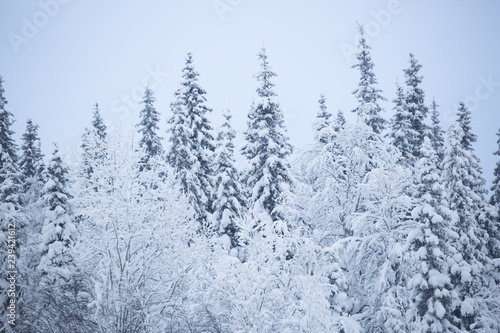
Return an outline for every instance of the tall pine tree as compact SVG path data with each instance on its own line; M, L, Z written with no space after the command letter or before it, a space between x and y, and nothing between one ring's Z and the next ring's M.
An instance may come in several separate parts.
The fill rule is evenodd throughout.
M81 175L89 179L94 171L92 166L95 162L104 158L105 154L107 135L107 128L100 113L100 110L97 102L95 102L92 114L93 117L90 128L86 128L82 137L82 141L81 145L82 151L82 158Z
M17 164L18 160L17 147L12 137L14 133L11 129L13 122L13 115L5 108L7 101L4 95L3 83L3 79L0 75L0 261L0 317L2 318L0 331L4 332L8 330L7 315L8 312L7 307L14 300L18 312L20 305L20 286L19 282L13 284L14 288L10 289L9 271L17 271L21 264L19 259L19 255L23 238L23 221L20 214L21 202L20 194L21 190L21 176ZM9 290L15 291L13 296ZM18 274L14 274L15 278L18 279Z
M383 111L382 107L379 105L379 101L385 101L386 99L381 95L381 91L377 86L378 83L375 75L373 71L374 64L373 63L370 52L371 47L367 45L365 34L362 26L358 26L359 39L358 50L356 57L358 62L352 66L360 71L360 80L357 89L352 93L358 99L358 105L353 111L366 122L366 124L372 128L375 133L379 134L384 130L386 121L380 115Z
M159 115L154 106L155 98L153 95L153 91L148 87L146 87L143 98L141 103L144 104L144 108L140 113L140 121L137 125L139 132L142 136L139 142L139 147L144 150L144 155L141 161L141 169L145 168L148 170L150 169L149 160L155 156L159 156L163 153L163 149L161 143L162 138L157 134L159 127Z
M454 315L460 319L462 329L470 330L479 315L476 297L480 290L488 284L485 273L485 266L488 262L486 246L488 242L488 237L483 227L485 215L485 205L483 185L484 181L477 157L464 144L470 145L473 135L469 132L468 140L463 141L466 136L462 126L468 123L453 123L450 127L448 134L448 142L445 153L443 172L443 178L447 194L450 209L458 214L455 226L459 236L454 245L463 259L452 270L453 277L452 282L456 287L456 291L459 296L459 301ZM461 120L467 119L467 115L462 115ZM466 108L461 108L462 112L467 112Z
M31 119L27 120L26 130L22 137L23 142L22 147L22 155L19 164L25 184L25 191L32 185L33 181L41 181L41 178L44 167L43 160L43 155L41 151L41 143L38 134L38 125L33 123Z
M42 229L41 260L39 265L39 269L42 275L46 277L45 282L51 284L62 278L64 281L68 281L74 271L74 256L73 249L75 242L75 236L76 230L71 218L72 213L69 201L71 197L68 191L68 166L64 163L62 154L59 151L57 144L54 144L54 151L48 163L45 176L46 182L43 189L44 213L45 221Z
M396 84L396 97L393 101L395 104L394 108L395 112L391 125L392 126L390 135L392 144L400 150L401 154L401 163L408 166L413 165L414 157L412 153L412 143L411 139L418 135L416 131L412 128L411 115L407 110L404 92L403 88L398 84Z
M237 220L241 218L243 207L245 206L244 195L240 183L239 174L235 166L234 151L234 144L235 132L231 126L231 121L232 115L227 111L224 115L225 121L219 131L216 143L214 166L215 175L214 182L213 207L214 211L213 218L213 225L219 234L228 236L231 242L231 247L235 247L239 244L238 236L239 228Z
M292 151L284 124L284 119L276 94L273 89L274 85L271 80L276 74L269 65L265 48L262 48L258 55L261 65L261 69L256 75L259 86L257 90L257 98L254 102L248 115L248 128L245 133L246 142L241 151L249 163L245 175L245 179L248 190L251 217L253 218L254 230L280 235L287 231L284 203L292 188L292 176L287 158Z
M453 288L449 265L453 263L456 251L452 243L458 236L452 229L451 221L452 217L451 211L445 205L445 191L440 181L437 168L438 162L438 155L433 151L431 140L425 137L421 151L421 159L416 163L417 192L416 196L417 204L411 214L419 226L408 236L409 246L413 253L417 263L417 270L410 282L412 290L412 304L410 312L415 322L416 329L420 332L453 332L458 331L453 324L456 320L453 315Z
M313 121L313 130L314 136L316 141L322 145L325 145L331 141L333 128L332 127L332 115L327 109L325 96L321 93L319 101L319 109L317 113L316 117Z
M211 133L212 129L207 116L212 110L205 105L206 100L205 91L198 83L199 74L194 69L192 54L188 53L183 71L183 79L179 87L174 94L175 100L171 103L172 117L167 121L170 126L168 130L170 135L169 140L171 144L167 156L167 161L173 169L176 178L180 184L182 190L187 196L195 211L195 217L202 229L210 228L208 219L212 210L212 204L211 195L213 191L212 177L214 173L211 169L214 149L214 139Z
M439 116L438 106L434 98L430 108L431 112L431 118L432 124L431 131L431 135L430 137L433 149L437 153L438 158L439 168L441 166L444 156L444 149L445 143L444 136L444 132L441 127L440 123Z

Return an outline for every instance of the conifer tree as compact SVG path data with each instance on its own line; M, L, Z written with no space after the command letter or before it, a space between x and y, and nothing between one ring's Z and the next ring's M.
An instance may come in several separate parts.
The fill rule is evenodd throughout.
M170 135L169 140L171 144L166 159L174 171L175 177L186 195L196 214L195 218L199 222L202 229L208 229L208 219L212 209L211 194L213 193L212 172L211 168L214 148L212 129L207 116L212 110L205 105L206 99L206 91L198 84L198 74L194 68L192 54L188 53L183 71L183 79L179 87L174 94L175 100L171 104L172 116L168 121L170 127L167 131Z
M238 244L238 230L239 232L238 219L241 219L242 210L245 204L243 191L239 182L239 175L235 166L234 151L234 144L235 132L231 126L231 120L232 116L228 111L224 113L225 121L219 131L216 143L214 162L214 169L215 173L214 184L213 207L214 211L213 218L213 225L220 235L227 235L231 241L231 247L236 247Z
M410 233L408 240L409 246L415 255L417 271L410 283L412 290L412 303L410 312L416 324L416 329L420 332L454 332L458 331L453 324L456 320L453 314L453 286L449 267L453 262L456 251L452 244L456 241L457 235L452 229L451 221L452 217L451 211L445 205L445 189L439 181L438 157L433 150L431 140L425 137L421 151L421 157L416 166L417 189L416 198L416 206L412 212L412 216L418 224L416 229Z
M371 47L367 45L367 43L363 27L359 25L358 29L359 37L358 51L356 55L358 62L352 66L360 71L360 81L357 88L353 93L358 101L358 106L353 111L366 122L366 124L372 128L375 133L379 134L384 130L386 121L382 118L380 114L383 110L378 102L387 100L381 95L381 91L377 86L378 83L375 75L373 71L374 64L373 63L370 52Z
M49 284L53 283L61 278L65 281L69 280L74 272L74 256L73 249L75 242L75 234L76 230L71 218L72 213L69 201L72 198L68 192L68 166L64 163L62 154L59 151L57 144L54 144L54 150L48 163L45 176L46 180L43 190L43 199L45 206L44 211L45 221L42 229L41 260L39 266L39 270L46 278L45 282Z
M256 75L259 86L257 90L257 98L252 105L248 117L248 127L245 133L246 142L242 150L243 155L247 158L249 164L246 170L245 179L249 195L250 214L254 221L254 230L272 232L279 235L285 233L287 229L285 218L284 203L287 196L292 189L292 177L289 164L286 158L291 154L292 148L288 141L288 138L284 124L284 119L276 94L273 89L274 85L271 80L276 74L269 65L265 48L262 48L258 55L261 65L261 69Z
M492 224L496 232L497 237L490 237L492 243L491 249L491 253L493 258L500 258L500 237L498 237L500 232L500 159L496 164L494 171L494 177L493 184L491 187L492 194L490 199L490 203L495 209L497 215ZM498 139L497 138L498 149L493 153L497 156L500 156L500 129L497 133Z
M93 170L92 165L104 158L105 154L107 135L107 128L101 116L99 107L97 102L95 102L93 110L93 119L90 128L85 128L82 138L81 149L82 147L82 159L81 174L88 179L92 176Z
M395 104L394 108L395 112L394 117L391 123L392 127L390 135L392 144L400 150L401 154L401 161L403 165L413 165L414 157L412 153L412 143L410 139L418 134L416 132L412 127L411 116L407 110L404 92L403 88L398 84L396 84L396 97L393 101Z
M332 134L332 123L331 119L332 115L327 109L326 104L326 100L325 96L321 93L319 101L319 109L317 113L316 117L313 121L313 130L315 139L319 144L325 145L330 142Z
M483 227L485 218L484 181L478 159L471 150L466 149L464 143L470 146L473 135L469 132L468 140L463 140L467 136L462 128L462 123L453 123L450 127L448 134L448 142L445 153L443 172L443 178L446 190L450 209L457 213L457 220L454 225L458 233L458 238L454 245L463 259L456 267L452 267L452 282L456 287L456 291L460 298L455 314L461 321L462 328L469 330L479 315L475 298L478 292L487 284L485 272L485 266L488 262L486 246L488 242L488 237ZM465 115L459 119L468 119ZM464 107L461 112L468 112Z
M41 151L41 143L38 134L38 125L33 123L31 119L27 119L27 123L26 130L22 137L23 142L21 158L19 164L25 184L25 192L33 181L41 181L41 178L44 167L43 160L43 155Z
M414 157L414 161L418 160L424 136L426 136L428 131L428 127L425 123L428 110L424 103L425 93L420 87L423 77L418 74L422 66L418 62L414 55L410 53L409 68L404 70L406 87L404 110L409 113L412 132L408 133L412 135L408 137L411 153Z
M101 140L105 141L107 134L107 128L101 115L98 103L97 102L94 104L93 115L93 119L92 123L93 129Z
M436 153L438 157L438 167L442 167L441 166L444 156L444 149L445 143L444 136L444 132L441 127L439 117L438 105L434 99L431 105L431 118L432 124L430 137L433 149Z
M337 115L334 127L335 132L340 132L340 130L344 129L345 123L346 125L346 120L342 111L342 110L339 109L337 112Z
M159 115L154 106L155 98L153 95L153 91L148 87L146 87L143 98L141 103L144 104L144 108L140 113L140 121L137 125L139 132L142 136L139 142L139 147L144 150L145 156L140 160L143 167L149 170L150 169L149 160L155 156L159 156L163 153L163 149L161 143L162 138L157 134L159 127Z

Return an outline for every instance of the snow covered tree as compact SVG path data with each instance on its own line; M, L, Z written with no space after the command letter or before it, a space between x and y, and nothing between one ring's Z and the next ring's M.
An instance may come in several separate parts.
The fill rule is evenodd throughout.
M413 165L414 157L412 153L412 145L411 138L417 137L417 132L412 128L411 115L407 110L404 92L403 88L398 84L396 84L396 97L393 101L395 104L394 108L395 112L394 117L392 120L391 125L392 126L390 135L392 144L400 150L401 154L401 163L408 166Z
M210 228L208 224L208 218L212 210L211 196L213 189L212 179L213 173L211 169L214 147L212 132L212 128L207 116L212 110L206 106L205 90L201 88L198 82L198 74L194 69L192 54L188 53L183 71L183 79L179 88L174 92L175 100L171 104L172 116L168 121L170 128L168 129L170 145L167 155L167 161L173 169L176 178L181 186L183 192L187 195L202 229Z
M144 168L149 169L149 159L155 156L159 156L163 153L163 149L161 143L162 138L157 134L159 121L159 115L154 106L155 98L153 95L153 91L148 87L146 87L143 98L141 103L144 104L144 108L140 113L140 121L137 125L138 131L142 136L139 142L139 147L144 150L144 155L141 161Z
M54 151L48 163L46 171L46 182L43 189L43 199L45 203L44 215L45 217L44 225L42 229L42 242L40 249L42 254L39 269L44 276L47 276L46 283L51 284L58 279L69 280L74 270L74 255L73 250L75 243L75 236L76 230L71 217L72 213L69 201L71 197L68 192L68 167L63 160L63 156L59 151L57 144L54 144Z
M346 120L342 111L342 110L339 109L337 112L337 116L335 121L334 128L335 131L338 132L343 129L346 123Z
M492 224L496 230L497 236L500 231L500 161L497 161L496 166L494 170L494 177L493 184L491 187L492 194L490 199L490 203L494 208L496 212L496 218ZM490 237L492 244L492 249L490 250L493 258L500 258L500 237ZM498 149L494 153L495 155L500 156L500 129L497 133L498 139L497 138Z
M93 161L103 159L105 154L105 146L107 135L107 129L101 116L99 107L97 102L96 102L93 109L93 113L92 126L89 128L85 128L84 134L82 136L82 142L80 147L82 148L82 163L80 172L89 178L93 171L92 167Z
M433 100L430 110L431 110L431 119L432 123L430 139L432 144L433 149L436 153L438 157L438 166L440 169L444 156L444 145L445 147L444 132L440 125L438 106L435 100Z
M245 135L246 141L242 149L242 153L247 159L249 163L244 176L249 195L250 214L254 222L254 230L272 232L280 236L287 232L284 207L285 201L292 189L293 182L289 164L286 158L291 154L292 148L288 141L288 138L284 124L284 119L276 94L273 89L274 85L271 80L276 74L269 65L265 48L262 48L258 55L261 65L261 70L255 75L260 85L257 89L257 98L252 105L248 115L247 128Z
M404 110L409 113L412 132L407 134L413 134L407 138L410 144L411 151L410 151L414 158L418 160L421 146L422 146L424 136L426 136L428 131L428 127L425 123L428 110L424 103L425 93L420 87L423 77L419 76L419 72L422 67L415 58L413 54L410 53L410 67L404 70L406 87L405 102L403 105Z
M98 103L96 102L94 105L93 114L93 118L92 123L93 129L101 140L105 141L107 134L107 128L101 115Z
M20 260L20 251L23 240L23 231L24 225L22 217L20 213L21 203L20 195L22 190L21 181L21 174L18 169L17 161L18 163L17 147L12 136L15 133L10 129L13 122L13 115L5 108L7 101L4 95L3 83L3 79L0 75L0 233L0 306L0 315L2 319L1 324L0 331L4 332L9 330L7 319L16 319L7 317L9 311L7 308L13 300L18 311L22 303L20 284L16 283L16 287L11 290L9 279L9 271L18 271L22 266ZM9 297L10 292L14 290L14 295ZM20 275L16 275L17 280Z
M317 113L316 117L313 121L313 130L314 136L316 141L322 145L324 145L330 142L332 138L332 132L333 128L332 127L331 120L332 114L327 111L326 100L325 96L321 93L319 101L319 109Z
M446 196L444 188L440 182L438 166L438 157L434 151L430 139L425 136L421 152L421 157L415 166L417 182L416 205L412 212L412 216L418 224L417 228L410 233L408 239L408 245L416 261L416 271L409 284L412 290L412 304L410 311L413 321L414 328L411 332L456 332L460 331L452 324L458 322L453 313L453 305L454 297L452 281L449 266L453 264L456 251L452 244L456 241L458 235L453 231L451 222L452 213L445 205Z
M225 121L220 129L217 137L214 161L214 172L215 176L214 181L213 208L214 212L212 225L221 236L226 235L230 240L231 249L239 244L238 235L238 219L240 219L243 212L242 210L245 205L244 195L239 180L239 175L235 166L234 151L234 144L235 132L231 126L231 120L232 116L228 111L224 113Z
M456 305L457 309L454 314L461 320L462 328L470 330L479 315L476 296L480 291L482 287L487 286L489 282L485 273L485 266L488 262L486 246L488 238L482 226L485 216L485 205L482 173L477 157L473 154L472 150L466 149L465 142L470 148L471 141L463 140L466 136L460 123L453 123L450 127L448 134L448 142L445 153L443 172L443 179L447 192L449 208L458 215L455 227L458 233L458 238L454 245L463 259L456 265L451 268L453 276L452 282L455 286L460 299ZM468 139L473 138L469 134Z
M381 95L381 91L377 86L378 83L375 75L373 71L374 64L373 63L370 52L371 47L367 45L367 43L363 27L359 25L358 29L359 37L358 51L356 55L358 62L352 66L360 71L360 81L357 89L352 93L358 99L358 106L353 111L366 122L366 124L372 128L375 133L379 134L384 130L386 121L382 118L380 114L383 110L378 102L387 100Z
M41 180L41 174L44 168L43 161L43 155L41 151L41 146L40 139L38 135L38 125L33 123L31 119L28 119L27 122L26 130L22 137L23 142L22 149L22 153L21 158L19 164L24 180L33 179Z

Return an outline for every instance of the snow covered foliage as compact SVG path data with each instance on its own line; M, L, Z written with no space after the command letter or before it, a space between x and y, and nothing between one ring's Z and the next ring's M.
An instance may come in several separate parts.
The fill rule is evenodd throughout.
M211 168L214 149L214 141L211 125L207 117L212 110L205 105L206 99L205 92L198 83L198 74L194 69L192 54L188 53L183 71L183 78L179 88L174 92L175 99L171 104L172 115L168 122L170 126L168 130L170 146L167 153L167 161L172 168L175 176L183 192L187 197L194 210L201 229L207 231L211 229L208 221L212 211L213 176Z
M433 149L438 157L438 168L442 167L442 163L444 156L444 148L445 146L444 131L441 127L439 117L438 105L434 99L430 107L431 115L431 120L432 124L430 129L431 131L430 138Z
M356 91L358 120L350 124L339 110L334 116L328 111L324 95L320 96L318 110L311 115L313 140L294 156L274 85L276 75L269 64L265 48L259 51L258 91L249 111L243 140L241 169L235 152L238 132L232 128L229 110L217 132L212 130L205 92L199 85L191 54L187 55L182 80L170 106L172 112L167 122L168 144L165 148L158 134L160 114L155 110L153 92L146 87L138 126L109 134L96 102L92 120L82 138L81 149L67 166L57 148L44 165L37 125L29 119L19 150L12 136L13 115L7 110L0 76L0 94L0 275L0 332L12 331L5 321L10 284L6 277L13 259L18 273L15 297L19 332L132 333L179 333L308 332L313 333L500 332L500 161L495 168L491 199L489 204L480 162L474 152L476 137L471 128L471 114L463 102L459 104L458 122L451 125L444 143L436 102L431 103L431 121L427 124L419 64L411 54L404 85L397 87L389 133L383 133L385 122L381 117L383 97L377 85L366 37L360 26L360 45L357 56L361 80ZM10 239L15 224L15 245Z
M99 109L98 103L95 103L93 111L93 116L92 125L90 128L86 128L83 135L80 147L82 150L81 168L80 172L90 178L93 171L91 166L94 159L102 159L105 155L105 151L103 148L105 145L107 134L106 128Z
M65 163L62 156L56 144L54 144L54 151L48 163L45 177L46 181L43 190L42 198L44 202L44 221L41 238L42 242L40 246L41 258L38 268L46 278L46 283L50 284L59 279L69 280L74 269L74 250L76 230L72 220L72 211L69 201L71 197L68 192L68 167Z
M229 237L230 241L230 248L236 247L239 243L238 234L239 228L238 223L242 216L245 205L245 200L243 191L240 182L238 172L235 165L234 150L234 144L235 132L231 126L231 119L232 115L228 111L224 113L225 121L219 130L217 137L213 169L214 171L214 183L213 208L214 212L211 225L218 235L224 237Z
M430 139L425 136L421 152L421 157L416 166L417 180L418 180L416 205L412 212L412 216L418 225L409 235L407 240L416 264L416 271L409 282L409 286L412 290L412 304L409 312L412 318L412 332L456 332L460 331L453 325L459 321L453 315L456 294L453 289L450 266L455 265L456 251L453 245L458 237L457 233L453 231L451 222L454 217L451 211L445 206L446 202L444 187L441 185L437 167L438 163L438 157L434 151Z
M140 121L137 125L138 131L141 135L139 143L139 148L143 150L144 155L141 161L142 167L141 169L150 169L149 160L155 156L159 156L163 153L163 149L161 143L162 138L156 133L159 129L159 113L154 106L155 98L153 95L153 91L148 87L146 87L143 98L141 102L144 106L139 115Z
M248 193L249 213L254 222L255 231L270 232L282 235L288 233L285 217L285 203L292 191L292 176L287 158L292 151L284 124L284 118L276 94L273 89L274 85L271 80L276 74L269 65L265 48L262 48L258 55L261 65L261 69L255 76L259 84L257 91L257 97L254 101L248 114L247 129L245 133L246 141L242 149L242 153L247 159L249 163L245 171L244 178Z
M455 225L458 235L454 245L459 253L456 258L457 264L451 267L451 272L453 276L452 282L456 287L456 291L459 296L459 300L456 304L456 316L460 318L462 327L467 330L471 329L479 316L478 308L473 305L478 303L477 296L482 289L495 284L488 275L490 261L486 247L488 243L488 235L484 227L487 223L486 204L484 197L484 180L481 175L479 161L472 151L473 133L465 134L463 125L467 126L467 116L462 116L459 123L453 123L448 132L448 143L445 153L443 172L443 179L447 192L449 208L457 214ZM459 115L468 111L461 105ZM470 140L464 140L467 136Z
M10 284L8 279L9 273L13 269L22 269L22 259L20 256L21 245L25 239L23 236L24 228L24 220L21 214L21 192L22 194L21 174L18 168L18 163L17 147L13 138L14 132L10 129L14 121L13 116L6 108L7 101L4 95L3 80L0 75L0 231L0 303L0 315L2 319L1 323L0 331L6 331L8 327L6 319L8 311L6 306L10 305L9 295ZM20 293L20 285L16 284L14 300L18 306L22 306L22 298L19 297Z
M371 127L374 132L378 134L382 133L385 127L386 120L379 114L384 111L378 102L387 100L381 95L381 91L377 86L378 83L375 75L373 71L374 64L373 63L370 52L371 47L367 45L366 37L362 26L358 26L359 40L358 49L356 56L358 62L352 66L360 71L360 81L357 89L352 93L358 99L358 106L353 110L367 125Z

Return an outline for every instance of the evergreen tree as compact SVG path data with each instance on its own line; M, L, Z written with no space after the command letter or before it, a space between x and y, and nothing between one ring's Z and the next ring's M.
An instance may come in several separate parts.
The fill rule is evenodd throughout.
M497 161L496 166L494 170L494 177L493 184L491 187L492 194L490 200L490 204L494 207L496 211L495 228L498 232L500 229L500 161ZM500 258L500 238L496 238L492 237L492 241L494 242L494 249L492 252L493 258ZM497 138L498 149L494 153L495 155L500 156L500 129L497 133L498 139Z
M98 160L102 160L105 155L105 149L107 137L107 128L100 113L97 101L94 106L93 113L92 126L89 128L85 128L82 138L81 149L82 147L82 160L81 173L85 178L89 179L93 173L93 169L92 165Z
M319 101L319 109L316 117L313 121L313 129L315 140L322 145L325 145L331 141L332 135L332 127L331 120L332 114L327 111L326 100L325 96L321 93Z
M104 141L106 138L107 134L106 129L107 131L107 128L101 115L98 103L97 102L94 104L93 115L93 119L92 123L93 129L97 134L100 139Z
M484 184L478 159L471 150L466 149L463 144L465 135L460 123L453 123L450 127L448 134L448 142L445 152L443 175L450 209L457 213L457 220L454 224L459 236L454 246L464 259L456 267L452 267L453 278L452 282L456 287L460 300L457 304L456 316L461 319L462 327L469 330L479 314L477 310L475 297L481 289L487 284L485 272L485 265L488 261L487 254L485 247L488 242L487 235L483 229L485 205L483 184Z
M458 331L453 324L456 320L453 315L453 289L449 265L453 262L456 251L452 244L458 235L452 230L451 221L451 211L445 207L445 191L439 180L438 158L433 149L431 141L425 136L421 152L421 157L416 166L416 177L418 181L416 199L416 206L412 212L412 216L418 224L417 228L408 236L408 242L416 260L417 272L410 282L412 290L412 306L410 312L416 324L416 329L420 332L454 332Z
M345 123L346 125L346 120L342 111L340 109L337 111L337 115L334 127L335 132L340 132L340 130L344 129Z
M379 115L383 111L378 102L387 100L381 95L381 91L377 86L378 82L373 71L374 64L373 64L370 52L371 47L367 45L365 34L362 25L358 29L359 37L358 51L356 55L357 61L359 62L352 66L360 71L360 81L357 88L353 93L358 101L358 106L352 111L357 113L375 133L379 134L384 130L386 121Z
M245 134L246 143L242 149L243 154L249 162L245 175L245 179L249 195L250 213L254 223L254 230L268 232L273 232L279 235L287 231L285 219L284 203L292 188L292 177L289 164L286 158L292 153L292 148L288 141L288 137L284 125L284 118L276 94L273 90L274 85L270 80L277 75L269 65L265 48L261 48L258 57L261 62L261 70L255 75L260 85L257 89L258 97L253 104L248 115L248 128Z
M414 157L413 161L418 160L424 136L428 135L428 127L425 123L428 110L424 103L425 93L420 87L423 77L419 76L419 72L422 67L414 57L414 55L410 53L410 67L404 70L406 87L405 102L403 107L409 114L412 132L407 134L411 134L408 139L410 145L411 153Z
M41 151L41 143L38 134L38 125L33 123L31 119L27 119L27 123L26 130L22 137L23 142L22 149L22 155L19 164L25 182L25 186L30 186L33 179L41 181L41 176L44 168L43 159L43 155ZM27 190L27 187L24 188Z
M392 122L392 127L390 135L392 144L400 150L401 154L401 163L408 166L413 165L414 157L412 153L412 143L410 139L418 134L416 132L412 127L411 116L407 109L403 88L398 84L396 84L396 98L392 101L396 104L394 108L395 112Z
M153 105L156 99L153 95L153 91L147 87L146 87L143 98L141 103L144 104L144 108L140 113L140 121L137 125L142 136L139 142L139 147L144 150L145 154L140 163L147 169L151 169L148 164L150 159L156 156L160 156L163 152L163 149L161 143L162 138L158 136L157 132L159 128L159 114Z
M211 168L214 148L212 132L212 128L207 116L212 110L206 106L205 90L201 88L198 82L198 75L193 65L192 53L188 53L183 71L183 79L178 90L174 93L175 101L171 103L172 117L168 120L171 146L167 154L167 161L173 169L176 178L180 184L182 190L187 196L195 211L196 219L203 229L209 228L207 219L211 212L212 208L211 196L212 191L212 172Z
M440 125L438 106L434 99L431 105L431 118L432 124L431 131L431 135L430 137L433 149L436 153L438 157L438 167L440 167L442 163L444 156L444 145L445 147L444 132Z
M69 280L74 272L74 256L73 249L75 242L75 234L76 230L71 218L72 213L69 201L72 198L68 192L68 166L63 162L63 157L55 143L54 145L54 151L48 163L45 176L46 180L43 190L43 200L45 205L44 212L45 219L42 231L42 243L40 249L42 254L39 269L42 275L46 277L45 282L49 284L53 283L61 278L65 281Z
M21 202L20 196L21 190L21 175L18 169L18 161L17 148L12 137L14 133L11 129L13 122L13 114L6 110L7 101L4 95L3 83L3 79L0 75L0 230L0 317L2 318L0 330L3 332L8 331L8 326L7 319L15 319L6 316L10 312L7 308L11 301L15 301L16 313L22 305L22 299L20 286L18 279L15 284L15 288L10 291L9 271L18 271L22 265L19 254L23 240L23 221L20 214ZM15 278L19 279L19 274L15 274ZM14 290L14 296L8 296Z
M236 247L238 244L238 232L239 230L238 221L241 217L242 209L245 205L244 198L241 186L239 182L239 175L235 165L233 141L235 137L235 132L231 127L231 120L232 116L228 111L224 114L225 120L218 134L215 153L214 164L215 177L213 201L213 207L214 211L213 218L213 225L220 235L227 235L231 242L231 247Z

